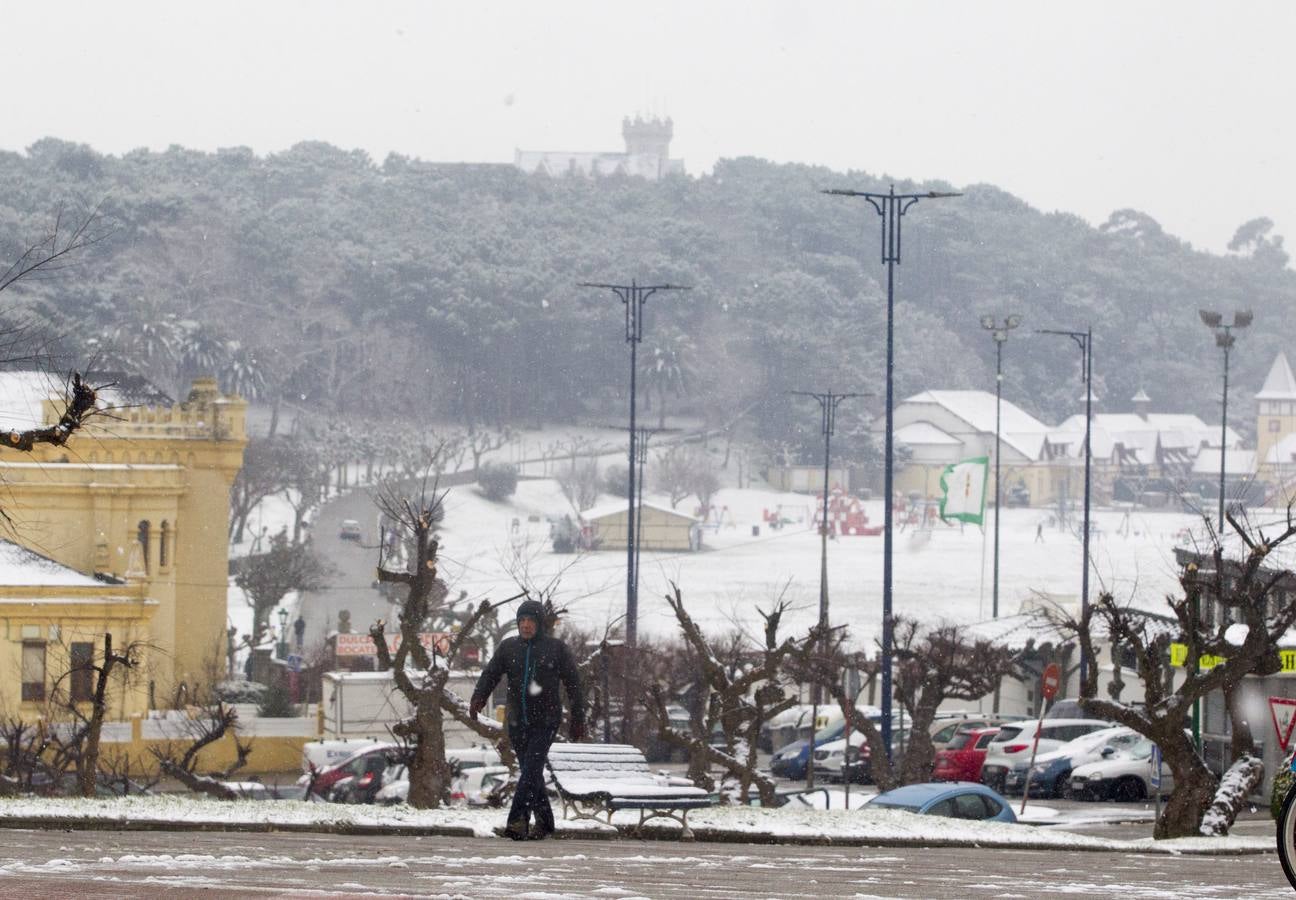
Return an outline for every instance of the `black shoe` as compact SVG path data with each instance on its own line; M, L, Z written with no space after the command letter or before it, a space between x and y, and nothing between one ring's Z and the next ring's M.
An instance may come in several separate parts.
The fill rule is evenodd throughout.
M536 841L545 839L553 835L555 830L553 827L546 827L537 823L532 825L527 835L527 840Z
M516 841L527 840L529 836L526 823L510 823L503 827L498 827L493 830L496 835L500 837L506 837Z

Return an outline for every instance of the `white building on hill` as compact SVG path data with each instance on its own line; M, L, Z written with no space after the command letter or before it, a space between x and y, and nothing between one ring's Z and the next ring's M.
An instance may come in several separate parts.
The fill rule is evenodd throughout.
M669 117L664 120L633 118L623 119L622 131L625 144L625 152L551 151L536 151L516 150L514 165L523 171L558 177L566 175L586 177L624 175L656 180L671 174L684 174L684 160L669 158L669 147L673 134L673 122Z

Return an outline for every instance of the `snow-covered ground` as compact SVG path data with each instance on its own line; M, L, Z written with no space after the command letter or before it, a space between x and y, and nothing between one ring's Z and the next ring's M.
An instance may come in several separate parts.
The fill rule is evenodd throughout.
M755 628L761 621L755 610L785 594L795 605L786 625L798 631L815 621L819 593L820 541L811 524L813 497L762 490L725 489L714 498L717 508L726 509L721 527L704 531L705 550L693 553L642 553L639 634L670 634L676 626L663 598L672 581L679 585L691 614L708 629ZM443 576L473 597L499 597L516 591L509 567L527 569L534 584L561 576L561 596L576 621L600 628L624 613L626 556L622 550L567 556L551 553L546 519L572 512L554 480L522 481L509 504L492 504L471 487L453 488L447 498L441 550ZM959 623L979 622L991 616L992 540L976 526L939 525L930 531L896 530L894 557L894 612ZM1094 513L1092 595L1105 588L1153 609L1177 586L1173 550L1180 531L1201 523L1189 514L1100 510ZM1039 592L1065 600L1079 597L1082 549L1077 535L1048 526L1048 510L1005 508L1001 525L1000 611L1012 614ZM835 539L829 546L830 619L849 624L856 642L872 641L880 629L883 538L854 536ZM780 509L794 523L770 531L762 511ZM872 523L881 521L881 500L865 504ZM667 497L649 493L644 499L669 506ZM696 500L685 500L677 508L693 514Z
M740 835L745 838L896 844L1111 850L1176 853L1252 853L1272 850L1272 839L1248 837L1116 840L1028 826L922 816L895 810L819 810L789 805L779 809L720 807L690 812L689 823L700 838ZM144 827L158 823L223 826L229 828L274 826L305 829L394 828L462 829L463 833L488 838L503 820L501 810L454 808L436 810L279 801L222 802L183 795L107 799L0 799L0 823L39 820L68 820L87 824L98 819ZM608 826L586 820L558 820L559 831L571 834L609 833ZM619 813L613 822L630 827L637 822L637 813ZM662 830L679 830L670 820L654 820Z

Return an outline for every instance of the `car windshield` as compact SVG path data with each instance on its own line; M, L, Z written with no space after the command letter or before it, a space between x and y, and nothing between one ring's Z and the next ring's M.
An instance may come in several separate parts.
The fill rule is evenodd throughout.
M1145 759L1151 756L1154 745L1150 740L1144 739L1133 746L1130 750L1130 756L1134 759Z
M844 720L833 724L826 726L815 733L814 738L816 745L839 739L844 734Z

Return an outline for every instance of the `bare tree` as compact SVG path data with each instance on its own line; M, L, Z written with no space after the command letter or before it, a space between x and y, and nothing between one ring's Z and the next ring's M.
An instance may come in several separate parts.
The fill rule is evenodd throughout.
M717 655L714 641L708 639L686 611L679 588L672 583L672 593L665 598L675 614L684 640L698 660L704 696L698 706L705 709L701 732L695 726L686 734L672 727L666 707L669 699L659 683L645 685L648 712L654 717L660 736L667 742L687 749L691 757L690 771L705 767L695 765L692 761L719 766L737 782L737 795L745 802L753 785L765 806L778 804L774 781L756 768L760 727L796 703L796 696L785 696L783 666L790 656L805 652L807 642L815 637L814 631L804 639L778 638L778 630L789 603L780 598L768 612L758 610L765 622L763 644L751 652L746 666L725 666ZM723 749L711 746L709 739L714 727L719 726L726 741Z
M237 800L239 793L223 784L236 771L245 765L252 748L252 741L243 741L238 730L238 715L235 709L216 699L202 704L198 715L182 720L186 740L166 742L163 746L149 748L163 773L179 781L189 790L223 800ZM223 770L204 775L197 772L198 757L202 750L224 738L229 733L235 740L235 759L232 765Z
M262 500L285 489L284 475L292 449L287 441L273 438L252 438L245 449L242 467L238 470L231 488L231 514L229 528L232 542L240 544L250 514Z
M424 479L417 493L410 495L393 483L386 484L377 501L384 516L404 529L411 538L414 550L405 569L396 572L383 567L380 556L379 582L405 585L407 592L399 613L399 643L393 656L387 644L385 621L378 620L369 630L381 668L392 671L394 683L413 708L412 716L393 727L392 732L410 745L408 803L415 808L438 808L448 794L452 771L446 760L442 715L447 711L473 728L474 719L468 716L466 707L445 688L450 674L459 659L461 651L481 620L498 607L517 598L494 604L483 600L450 639L442 654L421 644L421 629L433 614L432 603L435 593L445 593L437 575L437 525L443 516L444 495ZM496 730L476 725L475 732L496 737Z
M1239 758L1226 782L1228 797L1216 797L1217 782L1183 729L1194 702L1215 690L1229 690L1248 674L1267 675L1280 670L1278 642L1296 620L1296 600L1290 599L1294 573L1273 561L1273 552L1296 536L1296 521L1289 506L1285 519L1275 524L1272 537L1229 511L1227 520L1237 540L1238 552L1225 554L1224 542L1215 537L1209 550L1180 556L1188 560L1180 580L1183 595L1166 598L1174 619L1169 625L1117 601L1106 592L1079 618L1060 617L1060 624L1077 634L1084 654L1094 660L1095 619L1100 622L1110 639L1131 650L1136 661L1136 670L1144 690L1144 704L1138 708L1097 697L1097 666L1088 667L1080 701L1088 713L1124 724L1155 742L1174 777L1174 788L1153 833L1156 838L1190 836L1207 827L1212 833L1225 833L1263 768L1254 766L1248 753ZM1188 664L1180 678L1175 678L1170 651L1172 641L1185 645ZM1190 664L1205 655L1219 658L1214 666L1205 670ZM1205 600L1215 603L1221 615L1200 615ZM1207 823L1202 818L1217 798L1220 802Z
M249 605L253 610L253 629L250 638L250 647L260 646L266 632L270 613L289 592L317 590L323 586L332 571L306 545L290 543L284 530L272 538L269 552L248 558L235 578L236 585L244 590Z
M488 430L479 430L473 425L469 430L464 442L472 457L472 467L474 472L480 470L482 457L485 453L492 452L501 448L510 440L511 434L507 428L498 431Z
M601 483L597 461L593 459L578 462L574 460L571 468L556 478L564 496L578 515L593 507L598 499Z

